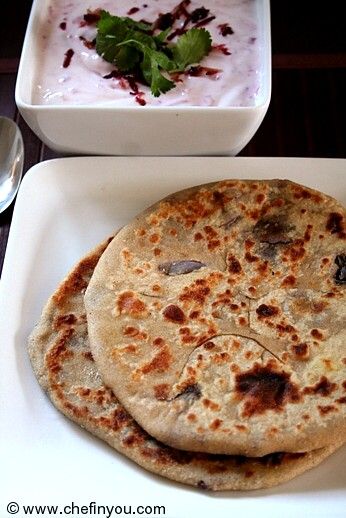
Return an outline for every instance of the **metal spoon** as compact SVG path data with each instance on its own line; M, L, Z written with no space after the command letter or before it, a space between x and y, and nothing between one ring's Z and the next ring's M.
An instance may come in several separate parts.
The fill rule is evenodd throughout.
M24 157L24 147L21 133L16 123L7 117L0 116L0 213L4 211L12 202L18 190L22 176Z

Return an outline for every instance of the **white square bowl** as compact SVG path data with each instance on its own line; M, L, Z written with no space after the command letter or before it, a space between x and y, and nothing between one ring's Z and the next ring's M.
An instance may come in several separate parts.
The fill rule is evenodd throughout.
M243 107L191 106L145 106L121 107L93 105L39 105L33 103L33 95L35 75L39 66L38 37L39 27L47 15L48 0L34 0L25 38L17 79L15 98L20 113L31 128L42 141L51 148L61 153L117 155L236 155L249 142L261 123L269 106L271 91L271 62L270 9L269 0L255 0L257 4L257 16L261 41L260 75L260 87L255 105Z

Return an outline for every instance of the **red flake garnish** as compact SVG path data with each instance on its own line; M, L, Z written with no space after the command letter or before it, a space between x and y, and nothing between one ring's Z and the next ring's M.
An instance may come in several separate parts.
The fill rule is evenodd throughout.
M233 29L226 23L224 23L219 25L218 24L219 31L220 29L220 34L225 37L234 33Z
M127 15L131 15L137 13L140 9L137 7L132 7L127 13Z
M94 49L96 45L96 40L88 40L83 36L79 36L79 38L83 43L86 48L90 49Z
M209 76L213 76L221 71L220 70L220 69L202 66L191 66L186 73L191 76L196 77Z
M135 98L136 102L142 106L145 106L146 104L146 102L144 98L142 98L138 93Z
M74 53L73 49L68 49L66 53L65 52L65 57L63 63L63 68L67 68L70 65L72 57L73 57Z
M225 55L231 55L231 53L228 48L227 48L225 44L219 44L217 45L213 45L212 47L214 50L222 52Z
M197 28L202 27L208 24L217 17L213 16L209 16L209 17L202 20L195 24L194 27Z
M101 9L97 9L94 11L88 11L83 17L83 21L86 22L82 25L93 25L97 23L100 19L101 13Z

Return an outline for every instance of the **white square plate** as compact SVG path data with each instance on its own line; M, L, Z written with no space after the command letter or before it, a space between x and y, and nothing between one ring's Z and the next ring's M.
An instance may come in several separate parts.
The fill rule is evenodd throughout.
M210 494L174 483L149 474L70 422L53 407L41 390L33 374L26 351L27 338L39 316L43 304L65 274L82 255L145 207L171 192L197 184L224 178L288 178L323 191L346 203L346 161L333 159L263 158L88 158L60 159L38 164L25 176L17 199L0 288L0 326L1 360L0 364L1 406L0 421L1 447L0 468L1 478L0 517L7 517L6 507L9 502L16 502L20 505L88 505L92 502L105 506L165 506L165 516L170 518L203 517L214 518L238 516L322 517L329 516L346 517L346 448L341 449L320 466L288 483L273 489L246 493L234 492ZM22 506L16 517L25 516Z

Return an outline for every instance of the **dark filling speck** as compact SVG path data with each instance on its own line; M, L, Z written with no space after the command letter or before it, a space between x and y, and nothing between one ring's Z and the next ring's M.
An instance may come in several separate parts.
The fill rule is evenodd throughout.
M337 284L345 284L346 282L346 254L340 254L342 255L338 255L335 259L335 263L338 267L338 269L334 277Z
M191 384L186 386L183 391L176 396L175 395L175 399L183 397L187 399L199 399L202 395L202 393L198 384L196 382L195 384Z
M188 274L207 265L199 261L191 260L182 260L180 261L175 261L163 263L158 266L159 271L167 275L175 275Z

